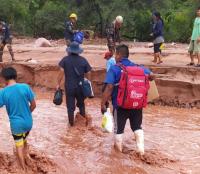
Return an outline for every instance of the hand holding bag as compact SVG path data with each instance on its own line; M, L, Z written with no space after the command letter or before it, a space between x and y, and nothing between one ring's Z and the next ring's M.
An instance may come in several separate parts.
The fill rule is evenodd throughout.
M54 97L53 102L55 105L61 105L63 101L63 91L60 89L58 89L55 93Z

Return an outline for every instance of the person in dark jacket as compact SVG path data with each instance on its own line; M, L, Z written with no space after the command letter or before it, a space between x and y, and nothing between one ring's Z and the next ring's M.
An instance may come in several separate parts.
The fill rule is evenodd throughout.
M153 15L153 21L154 21L153 25L153 29L152 29L153 31L151 35L152 37L153 35L154 41L154 58L153 62L158 64L162 63L161 51L163 46L164 40L163 33L164 23L159 12L154 12Z
M74 112L77 105L78 109L79 107L80 115L86 119L86 123L87 123L91 120L85 112L85 106L84 101L85 99L82 91L81 84L81 83L86 75L90 80L90 75L91 67L87 60L79 55L83 52L83 50L79 45L77 42L72 42L68 48L67 47L68 56L64 57L60 62L59 65L60 69L60 73L58 79L58 84L57 89L59 89L63 76L65 76L65 84L66 100L68 113L68 117L70 126L74 126ZM75 100L76 102L78 104L75 104Z
M11 56L13 62L15 60L14 55L12 48L12 39L9 28L7 24L5 22L1 21L0 24L0 62L3 62L3 51L6 45L7 45L7 47Z
M106 28L107 41L107 45L110 52L111 51L114 55L116 44L116 42L120 42L119 43L121 42L120 34L120 30L122 26L123 22L123 17L121 16L117 16L115 20Z
M74 13L73 13L69 16L70 20L65 22L65 31L64 36L65 34L66 45L69 46L71 42L73 42L75 31L77 19L78 19L76 14Z

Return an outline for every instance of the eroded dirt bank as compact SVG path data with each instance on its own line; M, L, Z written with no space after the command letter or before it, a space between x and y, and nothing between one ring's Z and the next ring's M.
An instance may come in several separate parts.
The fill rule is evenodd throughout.
M145 133L145 142L146 154L143 160L139 159L135 151L135 140L128 123L124 139L124 151L122 154L114 152L113 145L113 135L109 134L103 133L100 127L101 122L100 101L98 98L86 101L87 111L93 118L93 122L91 127L86 127L82 119L76 119L76 127L69 129L67 125L67 114L65 104L56 108L52 103L53 94L56 86L58 71L58 62L65 54L65 46L58 42L54 43L54 46L50 48L37 48L33 46L33 39L29 40L20 40L14 41L14 48L17 62L13 64L9 63L10 58L6 50L3 58L7 63L0 64L0 68L7 66L14 66L17 70L19 75L18 82L26 82L33 86L37 96L37 109L33 114L34 122L34 126L29 138L32 160L29 164L29 174L41 174L47 173L64 174L140 174L199 174L200 168L200 131L199 127L200 121L198 108L200 108L200 73L199 69L185 66L188 62L187 45L178 45L172 46L168 45L164 51L164 64L158 66L151 63L152 57L152 48L146 48L146 43L130 43L130 59L139 64L143 64L151 68L156 75L156 80L160 95L160 99L152 103L157 106L149 105L144 112L144 117L143 126ZM5 109L0 110L0 130L1 134L0 153L0 174L21 174L16 164L16 160L13 151L14 142L10 133L9 124ZM101 96L101 90L105 74L105 61L102 56L107 47L99 45L83 45L85 50L83 56L85 56L93 67L92 78L95 93L97 97ZM37 61L35 63L27 63L23 61L31 58ZM180 107L189 108L193 107L193 109L181 109L176 107ZM169 107L165 105L174 106L174 107Z
M165 105L178 107L191 108L195 107L200 109L200 72L198 68L178 67L160 66L147 65L156 75L156 80L160 96L160 98L152 103L155 104ZM59 69L57 65L40 64L18 63L13 64L7 63L3 63L5 64L0 64L0 68L7 66L12 66L16 68L18 72L19 76L19 82L25 82L35 87L40 87L50 89L55 89L56 86ZM92 79L95 95L97 97L101 96L101 91L103 83L105 76L105 68L93 68L92 75Z
M99 109L100 101L96 99L86 101L87 111L93 118L92 127L86 127L82 119L76 119L76 126L69 129L67 125L67 117L65 105L57 107L53 105L51 101L54 93L45 93L41 91L38 92L37 109L33 114L34 122L34 127L29 137L29 141L31 149L32 162L30 164L30 173L39 174L49 173L64 174L72 173L76 174L150 174L199 174L200 168L199 159L200 161L199 110L193 110L154 106L149 106L144 112L144 119L143 126L145 133L145 142L146 154L144 159L140 160L136 154L136 148L134 136L128 124L125 132L124 143L124 153L117 153L113 148L113 135L102 132L100 127L101 121L101 115ZM0 120L1 124L0 129L1 134L0 155L0 173L5 174L10 173L21 174L16 165L15 157L13 154L13 147L14 143L10 134L8 121L5 110L0 110ZM44 94L48 99L42 99Z

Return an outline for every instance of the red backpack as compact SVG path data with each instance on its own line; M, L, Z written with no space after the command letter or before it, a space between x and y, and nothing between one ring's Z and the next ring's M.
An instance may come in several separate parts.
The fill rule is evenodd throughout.
M126 67L120 63L121 64L117 64L122 70L121 76L119 84L118 92L117 101L118 106L125 109L141 109L147 105L147 96L149 88L150 88L148 76L144 74L144 69L138 66L130 66Z

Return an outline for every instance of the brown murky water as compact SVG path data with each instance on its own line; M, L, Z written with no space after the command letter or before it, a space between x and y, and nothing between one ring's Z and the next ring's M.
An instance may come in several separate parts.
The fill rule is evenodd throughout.
M143 127L145 131L145 140L146 154L144 159L140 160L136 154L134 137L129 126L128 121L125 134L124 143L124 153L117 153L113 148L113 135L102 132L100 127L101 121L101 115L99 110L100 100L96 99L86 101L88 113L93 117L92 127L86 127L80 120L74 128L68 128L67 123L67 112L64 104L58 107L53 105L50 99L52 94L42 96L37 100L37 108L33 114L34 120L34 126L29 138L29 142L31 145L32 157L33 161L30 165L31 168L36 167L31 171L34 173L51 173L66 174L70 173L77 174L116 174L114 173L124 174L200 174L200 119L199 110L178 109L174 108L154 106L150 106L145 109ZM17 169L14 155L13 154L13 141L10 132L9 125L5 110L0 110L0 132L1 136L0 151L0 173L21 173Z

